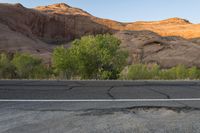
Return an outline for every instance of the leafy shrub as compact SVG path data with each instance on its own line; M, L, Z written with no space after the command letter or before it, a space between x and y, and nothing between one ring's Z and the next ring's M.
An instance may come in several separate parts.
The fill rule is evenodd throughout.
M119 74L126 64L126 59L128 55L127 52L120 50L120 41L116 38L110 35L107 34L105 35L89 36L83 37L79 40L75 40L73 43L71 48L67 49L60 47L55 49L53 55L53 65L55 69L61 73L68 74L68 75L64 77L70 77L76 75L80 77L82 78L80 79L117 79L119 76Z
M125 71L127 72L126 73L124 72L121 73L121 79L130 79L134 80L143 79L157 79L159 78L159 74L160 68L158 65L154 64L151 66L149 66L145 64L134 64L136 65L132 65L125 69L129 69Z
M147 65L138 64L131 66L129 69L128 76L127 74L128 79L134 79L132 80L139 79L148 79L149 73L148 74L148 70L146 66Z
M171 80L176 79L176 69L174 68L170 68L172 69L168 69L160 70L159 75L159 79Z
M7 54L3 53L1 53L0 56L0 78L4 78L8 79L16 77L15 76L15 69L11 62L11 61L8 56Z
M170 69L162 70L160 73L160 78L163 79L185 79L189 78L188 71L189 69L187 68L183 65L179 65Z
M121 79L129 79L133 80L140 79L162 79L166 80L183 79L199 79L200 77L200 71L197 67L187 68L185 66L181 65L179 65L175 67L168 69L159 69L161 68L157 65L153 65L152 67L148 67L147 65L143 64L134 64L136 65L132 65L127 68L126 72L122 72Z
M45 78L47 75L47 70L42 63L42 60L38 58L32 56L28 54L22 54L16 53L18 54L15 54L13 59L12 62L15 67L17 76L19 77L17 78Z
M155 64L153 64L149 69L149 74L150 72L149 76L150 75L149 77L152 79L159 79L160 67L159 65Z
M176 73L176 78L179 79L187 79L188 77L188 69L183 65L177 65L179 66L175 67Z
M192 67L188 69L188 78L193 79L200 79L200 69L199 71L197 67Z
M79 63L75 60L77 60L75 56L75 54L73 50L74 49L67 49L63 47L59 47L55 49L54 50L52 59L53 65L53 66L55 69L55 74L61 78L65 78L69 79L75 75L76 75L77 70L78 68L77 69L77 64L75 63Z

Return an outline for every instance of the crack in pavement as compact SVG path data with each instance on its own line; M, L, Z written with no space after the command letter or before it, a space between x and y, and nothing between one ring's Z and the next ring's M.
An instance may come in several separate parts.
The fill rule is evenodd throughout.
M137 111L146 110L144 111L152 110L152 109L156 111L160 109L163 109L175 111L178 113L182 112L195 111L200 111L200 108L187 106L180 107L162 106L154 106L148 105L150 106L135 106L125 107L121 107L117 108L117 107L112 108L108 108L96 109L97 108L81 109L76 110L70 109L43 109L27 108L8 108L13 110L14 109L20 111L35 112L83 112L84 115L90 115L96 113L99 115L103 114L104 116L107 113L120 112L133 112Z
M183 105L183 108L187 108L190 109L188 108L193 109L199 109L200 111L200 108L196 107L193 107L186 104L180 101L176 101L174 102L182 105Z
M151 88L146 89L154 92L155 92L164 96L168 99L171 99L170 95L167 94L156 90Z
M110 97L112 98L110 99L115 99L115 98L111 93L111 92L114 87L115 86L111 86L107 91L107 95Z
M194 107L188 106L188 105L178 101L175 102L184 106L184 108L192 108Z
M76 87L74 86L69 87L71 88L66 89L66 91L70 91Z

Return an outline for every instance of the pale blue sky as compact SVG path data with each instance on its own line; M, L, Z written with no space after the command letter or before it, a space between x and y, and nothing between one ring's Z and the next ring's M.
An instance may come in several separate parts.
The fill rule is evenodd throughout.
M0 0L1 3L20 3L24 5L26 7L35 7L41 5L46 5L63 2L68 4L71 6L77 7L89 12L95 16L105 18L113 19L119 21L126 22L139 21L143 21L160 20L173 17L179 17L187 19L194 23L200 23L200 0Z

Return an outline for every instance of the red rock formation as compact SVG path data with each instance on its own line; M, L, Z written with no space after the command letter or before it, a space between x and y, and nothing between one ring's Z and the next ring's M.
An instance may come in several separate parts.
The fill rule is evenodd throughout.
M156 62L165 67L170 67L179 64L184 64L188 66L195 65L200 67L199 55L200 47L199 43L200 33L200 25L191 23L185 19L175 18L160 21L144 22L123 23L111 20L98 18L80 9L71 7L63 3L59 4L38 7L34 9L28 9L19 4L12 5L8 4L0 4L0 51L9 51L13 52L17 51L24 52L29 52L49 60L53 48L57 46L52 44L61 44L66 43L76 38L78 38L84 35L109 33L113 33L117 37L122 40L122 48L128 49L131 55L129 61L130 63L143 62L149 63L152 62ZM169 37L161 37L163 36L171 36ZM130 30L128 31L122 31L124 30ZM174 36L180 36L178 37L172 37ZM149 31L142 31L147 30Z
M178 37L162 37L159 35L153 32L149 31L120 31L115 34L116 37L122 40L122 42L121 47L128 50L130 54L129 59L129 64L138 63L155 63L160 65L161 67L168 68L181 64L183 64L190 67L192 66L196 66L200 67L200 58L199 60L200 54L200 45L191 42L185 39Z
M89 14L83 12L79 9L78 8L76 13L76 9L63 4L59 4L51 6L50 7L52 11L51 12L49 8L44 8L44 12L41 12L36 10L24 8L24 7L18 4L14 5L5 4L1 4L0 7L0 23L7 25L10 29L21 33L32 38L33 36L38 38L48 43L58 43L70 41L76 38L83 36L83 35L92 34L106 33L110 30L106 26L96 23L90 18ZM67 12L69 11L69 13L64 13L61 12ZM43 10L41 9L43 8L39 7L37 8ZM70 12L74 12L74 14L71 14ZM61 7L63 8L58 8Z

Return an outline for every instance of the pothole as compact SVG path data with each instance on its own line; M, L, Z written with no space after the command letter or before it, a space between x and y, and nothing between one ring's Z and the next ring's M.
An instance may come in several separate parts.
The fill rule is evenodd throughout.
M99 116L104 115L110 115L119 112L126 114L126 113L131 114L129 113L138 114L158 114L162 115L173 114L188 113L194 111L200 111L200 108L184 107L171 107L155 106L138 106L140 107L135 106L134 107L124 108L118 108L102 109L91 109L87 110L80 114L81 115L95 115Z

